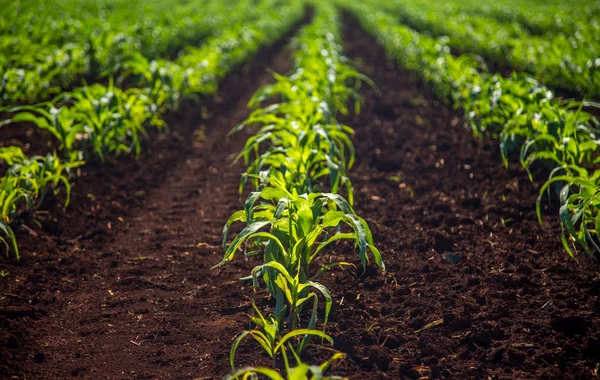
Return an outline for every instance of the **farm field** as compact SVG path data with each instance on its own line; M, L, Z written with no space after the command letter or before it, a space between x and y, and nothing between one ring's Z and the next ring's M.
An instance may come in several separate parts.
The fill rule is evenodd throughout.
M600 5L593 2L499 0L490 5L474 1L336 0L163 0L49 1L9 1L0 22L0 378L13 379L425 379L592 379L600 373L600 186L598 124L600 101Z

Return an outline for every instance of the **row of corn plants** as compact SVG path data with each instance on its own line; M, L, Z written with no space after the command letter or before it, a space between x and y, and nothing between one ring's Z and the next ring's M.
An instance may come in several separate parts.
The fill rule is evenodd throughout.
M589 254L599 254L600 226L600 171L591 171L585 168L594 167L599 161L598 121L590 114L582 110L584 105L599 106L589 102L562 101L555 98L553 92L530 77L514 74L506 78L486 71L475 57L467 55L455 56L451 54L445 39L437 39L426 36L398 23L391 14L377 10L364 2L352 1L344 5L360 22L364 28L379 39L389 54L397 59L400 65L415 71L434 88L440 98L464 110L466 122L477 136L487 135L499 139L502 156L506 165L512 159L519 161L530 174L533 167L540 168L550 174L542 189L536 207L541 222L541 201L544 194L558 193L561 205L559 215L563 227L562 242L569 254L574 257L578 247L583 249Z
M70 0L63 2L34 0L26 5L18 1L10 2L8 13L15 13L15 18L0 36L0 105L30 103L49 99L65 90L115 74L128 62L142 59L149 60L174 56L189 45L196 45L223 30L223 25L236 24L260 15L261 7L253 7L253 0L241 0L225 3L213 0L176 1L154 0L133 7L130 1L113 0L101 5L95 2L81 6L81 0ZM49 14L40 13L40 9L52 8ZM78 13L81 8L83 15Z
M443 1L458 11L453 12L448 6L442 6L439 1L428 1L384 0L370 3L380 8L388 10L398 17L400 22L418 31L448 38L445 44L464 53L473 53L478 54L506 68L511 68L529 73L546 85L574 92L589 98L599 98L600 92L600 23L597 19L589 22L579 22L579 27L571 34L557 32L541 35L533 35L518 23L500 21L491 17L479 14L464 12L465 6L460 0Z
M200 48L191 48L175 62L165 61L138 61L130 65L116 81L133 83L134 87L122 89L111 79L107 85L95 84L63 94L53 101L33 106L8 107L5 111L14 112L11 122L31 122L52 134L59 151L43 157L27 158L18 147L2 148L0 155L0 161L9 166L4 176L0 180L0 241L12 250L18 260L19 254L13 227L21 222L23 215L31 215L46 193L66 190L68 203L70 191L69 179L70 170L90 160L104 160L107 155L130 154L138 155L141 149L140 140L146 133L149 127L166 128L162 115L168 110L176 110L182 99L216 93L218 82L234 68L258 52L259 48L288 32L303 16L302 4L294 3L274 8L275 0L263 0L257 7L264 13L258 20L237 24L210 39ZM257 6L248 3L248 7Z
M247 168L240 181L240 193L247 187L252 188L242 210L233 213L224 228L223 237L224 257L219 267L231 261L241 251L246 259L259 256L257 264L243 280L252 281L254 290L264 283L273 304L268 311L261 311L254 301L252 323L257 326L235 337L230 354L230 362L233 372L228 378L245 378L261 375L271 379L326 379L324 372L344 354L337 353L324 363L312 366L302 362L301 354L311 339L333 342L326 329L333 302L330 292L318 279L322 273L334 267L354 266L348 262L324 259L337 241L347 241L356 247L363 269L371 258L379 268L384 269L381 254L374 245L371 232L367 224L352 208L353 188L347 173L354 161L354 149L351 139L353 129L336 121L336 115L347 113L352 103L358 111L360 103L358 87L369 80L355 70L341 52L339 14L333 3L313 3L316 10L312 23L302 29L294 42L295 68L290 76L275 75L276 83L260 88L250 101L251 113L248 119L233 129L232 133L251 127L257 128L237 157ZM249 338L256 342L273 361L273 368L235 368L235 356L239 346ZM230 242L229 235L230 227L240 222L244 227ZM276 370L282 360L285 377Z
M533 35L548 35L559 34L574 35L587 28L600 29L598 18L600 13L600 3L583 0L576 0L567 3L559 0L543 1L529 1L525 3L515 0L499 0L492 2L482 2L474 0L466 0L461 3L441 1L434 1L443 11L452 16L458 13L478 14L509 23L517 23L528 30ZM596 41L600 38L597 34Z

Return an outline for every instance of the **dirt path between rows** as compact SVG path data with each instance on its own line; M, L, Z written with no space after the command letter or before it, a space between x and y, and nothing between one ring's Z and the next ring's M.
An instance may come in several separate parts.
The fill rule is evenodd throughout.
M361 115L344 117L344 122L356 128L357 167L351 172L356 191L356 210L370 223L387 265L387 273L333 270L322 277L335 299L328 330L335 339L335 347L349 355L333 372L355 379L441 378L590 378L597 372L600 359L600 268L583 256L579 264L567 260L558 240L560 229L553 209L548 210L543 229L535 220L534 203L538 192L519 168L504 169L495 142L478 142L461 125L460 114L435 100L435 96L408 72L397 70L378 45L351 20L347 20L345 48L362 70L376 82L381 93L364 87L365 102ZM147 152L138 162L118 160L101 167L87 167L76 186L74 204L64 215L44 220L36 236L20 233L24 259L20 265L0 260L0 269L8 271L0 298L0 373L24 378L62 379L71 376L90 378L190 379L195 378L218 379L228 372L228 353L232 338L246 326L252 291L236 280L247 273L251 263L235 262L218 272L209 269L221 259L220 235L224 221L244 203L236 193L241 167L228 165L247 135L225 136L232 126L247 116L246 102L259 85L270 80L266 67L285 74L292 64L281 43L265 51L253 63L225 80L217 100L189 106L170 118L171 135L151 138ZM352 247L341 244L323 259L359 262ZM240 363L269 363L253 345L246 345L240 349ZM305 359L323 360L329 352L311 348Z

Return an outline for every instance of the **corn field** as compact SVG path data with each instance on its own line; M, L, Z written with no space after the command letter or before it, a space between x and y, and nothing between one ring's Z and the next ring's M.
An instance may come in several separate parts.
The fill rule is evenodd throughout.
M4 3L0 25L0 372L3 378L268 379L276 380L474 378L595 378L600 372L600 123L600 4L578 0L573 2L500 0L489 4L468 0L293 0L64 0L16 0Z

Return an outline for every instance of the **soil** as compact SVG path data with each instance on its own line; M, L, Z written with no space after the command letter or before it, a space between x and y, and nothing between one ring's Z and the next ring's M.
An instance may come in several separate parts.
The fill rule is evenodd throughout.
M360 115L345 116L342 121L356 128L357 166L351 171L356 193L356 211L369 222L388 269L384 274L373 267L330 271L320 278L335 298L328 331L334 337L334 347L348 354L331 372L355 379L439 378L590 378L596 375L600 358L600 268L583 254L577 263L568 259L560 244L560 227L553 206L545 210L544 225L537 223L534 206L540 183L531 183L518 167L504 168L495 141L477 141L463 126L460 114L443 104L409 72L396 69L381 48L351 20L346 20L345 50L379 87L360 90L365 99ZM40 213L41 225L19 231L22 262L0 258L0 268L9 274L0 280L0 373L4 377L58 379L67 378L218 379L228 372L229 349L236 334L247 327L253 289L238 281L253 265L239 260L217 271L210 268L222 259L221 229L230 214L243 206L236 189L243 166L230 164L251 131L228 136L227 132L248 115L246 103L258 86L272 80L265 67L284 74L292 68L291 56L281 42L261 52L255 60L225 80L217 97L188 105L168 119L171 133L151 136L141 160L112 160L103 166L85 166L76 181L72 206L63 214L49 201L50 214ZM269 364L252 343L241 346L238 364ZM360 262L353 248L342 243L325 259ZM305 359L325 360L329 352L312 348ZM270 304L259 292L258 303Z

